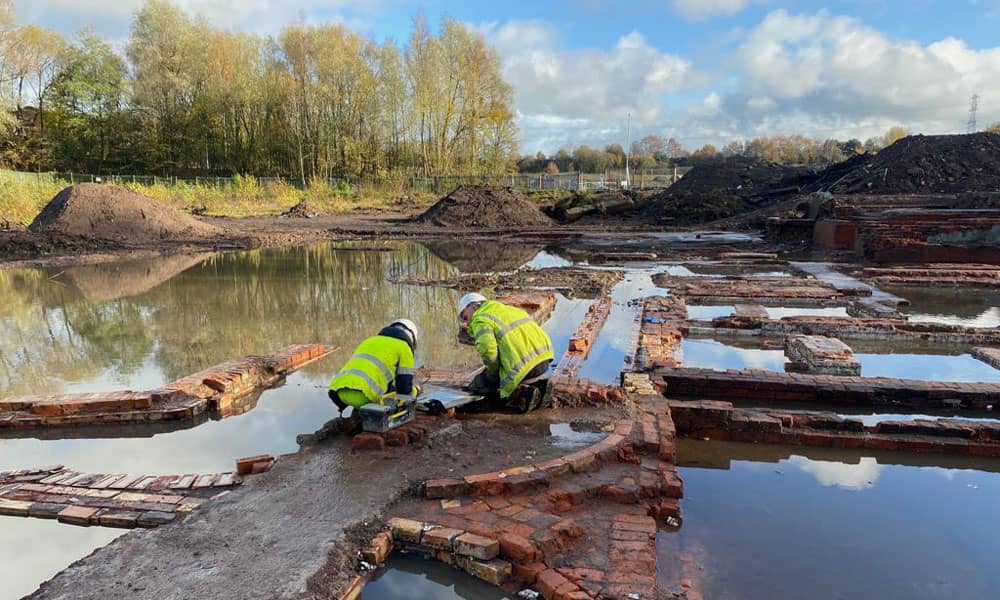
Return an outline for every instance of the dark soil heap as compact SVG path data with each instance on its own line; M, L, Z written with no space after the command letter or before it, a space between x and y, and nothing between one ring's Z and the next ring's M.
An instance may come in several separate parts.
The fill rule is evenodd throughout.
M788 166L756 159L741 157L731 157L712 163L695 167L676 183L653 198L644 210L645 216L682 224L701 223L724 218L769 205L812 184L816 174L807 167Z
M436 203L415 220L421 223L431 223L438 226L467 228L541 227L552 224L551 219L544 214L532 200L523 194L511 188L501 188L481 186L460 186Z
M834 165L821 176L820 180L832 186L829 191L845 194L856 193L883 194L988 192L1000 191L1000 135L985 132L966 135L909 136L899 140L868 160L851 159L856 162L853 169L832 181L829 172L846 164Z
M323 213L313 207L305 201L301 201L286 211L280 214L280 218L301 218L310 219L318 217Z
M123 188L99 184L79 184L62 190L49 202L28 228L34 233L57 234L81 238L111 241L130 246L142 246L157 242L172 241L202 242L225 236L224 230L202 222L189 215L162 204L150 198Z

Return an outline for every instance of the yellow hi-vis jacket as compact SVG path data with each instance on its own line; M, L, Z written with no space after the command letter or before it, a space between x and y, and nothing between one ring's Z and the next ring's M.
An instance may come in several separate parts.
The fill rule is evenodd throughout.
M366 339L356 348L352 357L332 380L329 389L336 391L347 389L361 391L369 402L379 402L382 396L394 388L400 401L411 398L413 393L414 356L409 344L399 339L382 335L377 335Z
M530 371L540 363L554 358L551 340L548 335L524 310L495 301L485 301L474 314L470 322L468 333L475 342L476 348L488 371L498 377L500 396L507 399Z

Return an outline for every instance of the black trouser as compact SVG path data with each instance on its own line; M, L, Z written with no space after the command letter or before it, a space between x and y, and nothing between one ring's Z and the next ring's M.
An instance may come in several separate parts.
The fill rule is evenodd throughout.
M343 412L347 408L348 404L342 401L339 396L335 390L328 390L328 396L332 402L333 402L340 412Z
M477 375L468 387L469 391L475 394L483 395L487 403L499 406L507 402L501 403L501 399L499 395L499 377L492 374L484 369ZM546 373L552 361L547 360L538 364L527 373L522 381L528 381L540 377ZM516 395L517 391L516 389L512 396Z

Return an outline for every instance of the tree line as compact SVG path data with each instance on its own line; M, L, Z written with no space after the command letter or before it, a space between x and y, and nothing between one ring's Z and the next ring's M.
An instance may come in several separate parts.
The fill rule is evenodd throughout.
M800 135L783 135L731 141L720 149L709 143L691 152L674 138L665 138L655 135L648 135L632 143L627 158L631 169L652 169L668 166L692 166L718 159L738 156L785 164L799 164L822 168L862 153L876 153L910 134L906 127L896 126L890 128L884 135L871 137L864 141L853 139L842 141L834 139L818 140ZM563 148L548 157L542 151L533 156L524 156L517 162L520 172L602 172L612 169L624 169L627 154L621 145L611 143L602 150L583 145L571 149ZM1000 134L1000 121L986 128L986 132Z
M499 57L478 32L447 18L434 33L422 17L416 18L407 44L373 42L339 24L286 26L276 37L222 31L165 0L149 0L135 13L129 39L122 54L91 31L81 31L72 41L49 29L14 22L14 0L0 0L0 153L0 163L16 169L180 175L247 173L308 179L316 177L386 177L406 173L487 173L509 171L517 160L517 134L513 110L513 88L502 79Z

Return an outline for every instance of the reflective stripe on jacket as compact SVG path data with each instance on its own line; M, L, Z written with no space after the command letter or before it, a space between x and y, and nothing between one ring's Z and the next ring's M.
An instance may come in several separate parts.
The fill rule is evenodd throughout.
M554 356L550 337L524 310L495 301L487 301L475 312L470 322L468 333L475 341L476 348L488 371L498 377L501 398L507 398L530 371L543 361L553 360Z
M366 339L356 348L352 357L332 380L329 389L333 390L350 389L361 391L370 402L379 402L383 395L394 388L401 400L412 395L412 385L414 370L414 355L408 343L398 339L382 335L378 335Z

